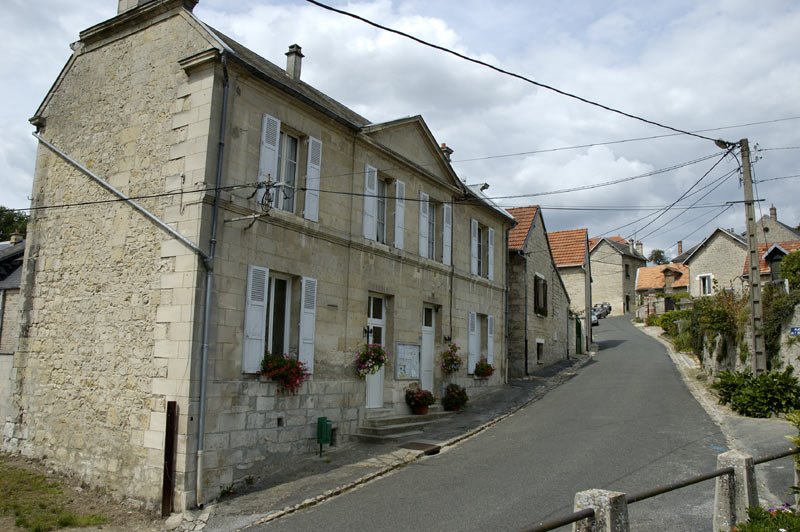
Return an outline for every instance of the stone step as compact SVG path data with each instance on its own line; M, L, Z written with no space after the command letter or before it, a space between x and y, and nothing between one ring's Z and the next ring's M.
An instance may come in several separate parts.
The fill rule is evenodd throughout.
M358 432L350 435L350 438L366 443L392 443L424 433L420 430L413 430L394 434L387 434L381 435L367 434Z
M369 418L365 419L363 425L373 427L419 422L431 422L440 420L448 417L453 413L442 411L435 411L429 410L429 413L424 415L415 415L411 414L407 415L381 417L377 418Z
M374 435L384 435L402 433L412 430L424 430L424 427L432 423L434 421L429 420L427 421L421 421L405 423L401 423L388 425L380 425L376 426L362 425L358 427L358 432L361 434Z

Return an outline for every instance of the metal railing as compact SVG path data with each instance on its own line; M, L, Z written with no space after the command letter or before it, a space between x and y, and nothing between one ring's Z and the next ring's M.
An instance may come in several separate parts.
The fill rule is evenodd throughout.
M626 505L652 498L656 496L714 479L725 476L733 477L737 470L732 466L717 469L711 472L694 476L687 479L637 493L625 495ZM594 519L596 515L595 508L586 508L570 514L545 521L541 521L524 529L527 532L544 532L553 530L566 525L577 523L586 519ZM752 459L753 466L800 454L800 448L794 448L787 451ZM597 528L598 532L606 529Z

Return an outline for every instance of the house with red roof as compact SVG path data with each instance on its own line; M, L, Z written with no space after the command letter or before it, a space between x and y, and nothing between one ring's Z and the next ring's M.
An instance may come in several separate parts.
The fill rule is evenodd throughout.
M592 270L589 251L588 230L584 228L546 233L554 261L567 291L570 302L570 310L581 318L582 329L581 338L582 345L575 348L579 353L591 343Z
M757 248L757 254L759 258L759 271L762 285L769 283L785 285L786 281L781 274L780 267L781 262L786 255L800 251L800 241L784 241L772 243L759 244ZM750 267L749 255L744 260L743 275L743 279L749 279Z
M510 230L508 240L508 280L509 284L508 309L508 367L509 377L526 377L536 368L570 357L570 340L575 338L575 326L569 315L570 299L551 252L541 211L538 206L506 209L518 221L516 226Z

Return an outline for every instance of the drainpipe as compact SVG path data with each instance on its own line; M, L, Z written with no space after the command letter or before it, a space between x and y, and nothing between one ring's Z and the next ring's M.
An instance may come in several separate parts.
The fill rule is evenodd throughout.
M528 365L529 359L528 317L528 266L527 257L523 251L518 251L519 256L523 257L524 265L524 344L524 364L525 376L529 376Z
M502 254L503 258L504 284L503 300L504 310L504 355L505 359L504 370L504 382L506 385L509 381L508 377L509 371L509 352L508 348L509 334L509 320L508 316L509 308L509 263L507 250L511 226L506 226L504 221L504 235L503 248L504 252Z
M205 295L202 329L202 341L199 398L198 427L196 462L196 506L202 508L204 504L203 479L206 387L209 345L209 337L211 313L211 304L213 285L213 263L217 240L218 217L223 166L223 159L226 127L229 84L226 55L222 51L221 60L223 72L223 92L215 186L215 191L209 247L209 252L204 261L206 272Z

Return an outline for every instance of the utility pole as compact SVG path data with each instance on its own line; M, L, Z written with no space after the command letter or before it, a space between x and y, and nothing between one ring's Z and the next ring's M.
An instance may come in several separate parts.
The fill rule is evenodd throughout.
M766 355L764 347L762 303L761 299L760 258L757 250L756 225L748 139L744 138L739 141L741 151L747 232L748 249L749 255L750 320L752 331L752 352L751 365L753 374L758 375L766 371Z

